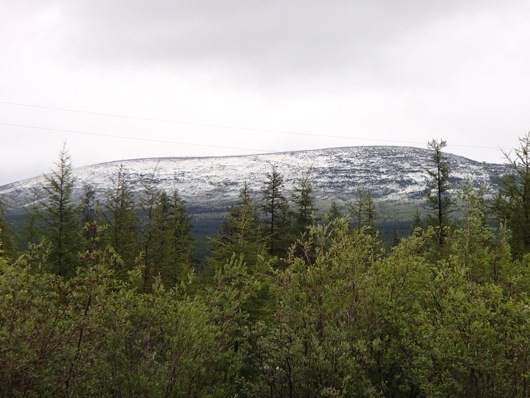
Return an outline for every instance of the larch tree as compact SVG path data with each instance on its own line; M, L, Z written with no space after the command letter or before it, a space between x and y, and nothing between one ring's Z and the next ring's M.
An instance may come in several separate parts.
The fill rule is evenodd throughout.
M150 253L146 258L146 274L145 287L148 288L154 281L154 277L160 276L163 283L167 286L174 286L183 279L192 268L192 259L195 248L195 244L192 234L192 226L185 202L180 196L177 190L173 189L169 194L163 191L158 191L154 196L152 212L150 220L146 226L148 230L144 232L144 239L150 238L149 248L145 247Z
M265 255L265 242L263 235L257 210L250 195L250 189L246 181L243 187L240 191L238 204L231 207L228 212L221 225L218 235L210 241L210 245L212 254L209 261L213 268L218 268L230 262L234 255L242 258L245 263L251 266L258 263L258 258Z
M300 181L294 188L292 195L292 201L295 207L293 212L294 218L294 234L297 236L304 232L312 225L314 216L316 211L315 200L313 194L313 186L310 177L311 169L305 173Z
M449 225L450 215L454 210L454 203L449 191L450 187L449 180L451 171L449 161L442 151L447 145L446 141L434 139L428 142L428 148L433 151L431 158L432 167L425 170L430 178L427 184L426 195L431 208L435 212L435 216L430 217L430 223L436 227L438 243L441 247L445 242L447 235L447 229Z
M154 268L160 254L155 248L156 241L161 239L160 234L160 221L157 213L155 210L160 199L161 192L156 186L156 182L157 167L148 175L142 180L143 191L139 200L140 204L141 215L140 220L142 225L139 229L141 252L142 252L144 289L148 290L153 281L155 274Z
M166 229L170 249L168 253L167 272L168 277L175 282L183 278L192 267L193 254L195 250L195 241L192 232L192 225L186 202L180 195L175 187L167 196L168 209L165 220L165 231ZM163 200L159 203L159 207L166 206ZM164 194L161 198L164 199Z
M96 192L95 188L91 184L85 183L82 187L81 205L80 206L81 220L83 224L89 223L93 223L96 219L96 209L97 205L96 198Z
M415 212L412 219L410 229L410 234L419 235L423 232L424 228L424 224L422 218L421 212L420 212L419 208L416 208Z
M24 220L21 227L18 238L18 246L24 250L29 248L34 245L38 244L40 240L41 228L40 229L41 222L39 214L39 205L42 199L42 193L36 184L29 189L30 194L26 200L24 206Z
M45 176L45 184L43 188L47 196L41 212L42 218L42 235L51 245L51 250L48 259L52 271L62 276L71 276L75 271L77 264L81 229L78 208L74 202L73 196L75 180L72 169L71 158L63 145L54 168L50 174Z
M261 208L265 218L265 231L268 235L269 243L269 254L275 256L284 254L288 243L286 241L289 224L289 208L287 200L284 194L284 182L283 177L274 166L270 173L266 173L267 180L265 184L262 188L262 201Z
M343 215L340 207L337 202L334 199L331 203L330 207L327 212L325 217L328 222L332 222L339 219L343 217Z
M104 205L104 216L106 220L107 226L105 233L105 242L112 247L125 263L117 266L124 267L129 270L134 264L136 258L139 253L138 242L138 221L135 210L135 203L132 194L130 185L127 179L126 172L121 164L115 176L111 178L112 186L106 193L106 202Z
M365 189L358 189L355 197L352 202L347 204L347 208L353 219L354 226L359 229L363 227L369 227L375 231L375 224L377 217L377 211L375 203L369 191Z
M83 246L85 250L91 251L102 248L99 247L101 231L100 218L100 206L96 198L96 189L90 184L84 184L82 187L82 191L80 203L80 213L83 230L82 236L83 240Z

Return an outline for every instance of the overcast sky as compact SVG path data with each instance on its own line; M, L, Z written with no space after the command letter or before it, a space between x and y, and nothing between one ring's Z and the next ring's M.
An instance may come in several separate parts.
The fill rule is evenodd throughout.
M75 166L144 157L233 155L359 145L404 145L422 147L432 138L448 140L448 151L481 161L503 162L501 148L512 149L530 128L530 0L367 1L346 0L264 1L240 0L85 0L0 0L0 185L49 172L64 141Z

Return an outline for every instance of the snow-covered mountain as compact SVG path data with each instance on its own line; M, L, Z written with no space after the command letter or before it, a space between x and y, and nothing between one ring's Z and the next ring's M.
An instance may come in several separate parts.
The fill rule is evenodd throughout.
M97 164L73 169L78 189L87 182L95 187L100 198L104 198L104 192L112 188L112 181L121 166L136 195L141 194L145 179L153 180L161 189L168 190L175 188L193 209L224 209L236 200L242 184L246 181L257 197L266 180L266 175L274 166L284 177L286 194L309 169L317 201L324 205L332 200L339 202L352 199L359 188L368 190L380 205L423 201L427 178L426 168L432 167L430 150L408 147L374 146L370 147L349 147L244 156L220 157L139 159ZM506 171L505 166L477 162L463 157L447 154L451 164L451 182L454 187L464 181L474 186L484 186L487 194L493 194L497 188L498 177ZM20 209L41 193L44 176L13 183L0 187L0 195L10 203L11 210Z

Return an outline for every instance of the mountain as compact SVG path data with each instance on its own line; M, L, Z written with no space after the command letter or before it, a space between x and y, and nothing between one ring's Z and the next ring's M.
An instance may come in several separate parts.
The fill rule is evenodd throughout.
M104 163L75 168L73 172L79 189L85 183L91 183L96 189L100 199L104 199L104 192L112 187L112 180L121 165L136 195L142 194L142 181L153 180L161 188L165 190L176 188L185 200L198 228L202 229L200 219L213 219L218 223L227 207L235 202L242 184L246 181L257 199L266 180L266 175L274 165L284 178L286 191L290 191L300 178L309 170L319 208L325 210L333 199L339 203L353 199L358 188L369 190L378 205L384 221L403 221L411 219L411 213L425 202L424 193L428 176L425 169L431 166L432 151L412 147L372 146L368 147L347 147L256 155L221 157L139 159ZM506 166L502 165L477 162L463 157L446 154L451 164L451 183L454 187L463 182L476 186L484 186L487 195L492 195L498 188L498 177L506 172ZM13 183L0 187L0 196L7 201L12 213L20 214L33 198L43 196L44 176Z

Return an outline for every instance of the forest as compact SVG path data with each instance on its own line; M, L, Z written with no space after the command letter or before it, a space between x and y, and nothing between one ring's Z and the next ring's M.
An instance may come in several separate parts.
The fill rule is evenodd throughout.
M207 259L194 259L194 242L185 203L177 191L161 192L147 179L141 197L134 199L120 170L113 178L113 187L99 201L92 186L83 186L80 201L74 200L75 181L69 154L63 148L44 188L48 198L29 207L21 225L14 225L6 219L7 205L0 197L0 397L513 397L530 397L530 132L506 157L510 172L501 178L500 188L494 198L485 198L480 189L450 186L451 167L444 154L445 141L430 140L431 163L425 165L429 178L425 195L426 217L417 212L405 237L396 234L390 247L384 244L376 227L377 208L368 191L359 190L356 199L342 206L334 201L329 209L316 209L309 172L291 192L285 192L282 176L273 168L264 178L263 190L255 196L243 182L238 203L230 207L217 235L210 239Z

